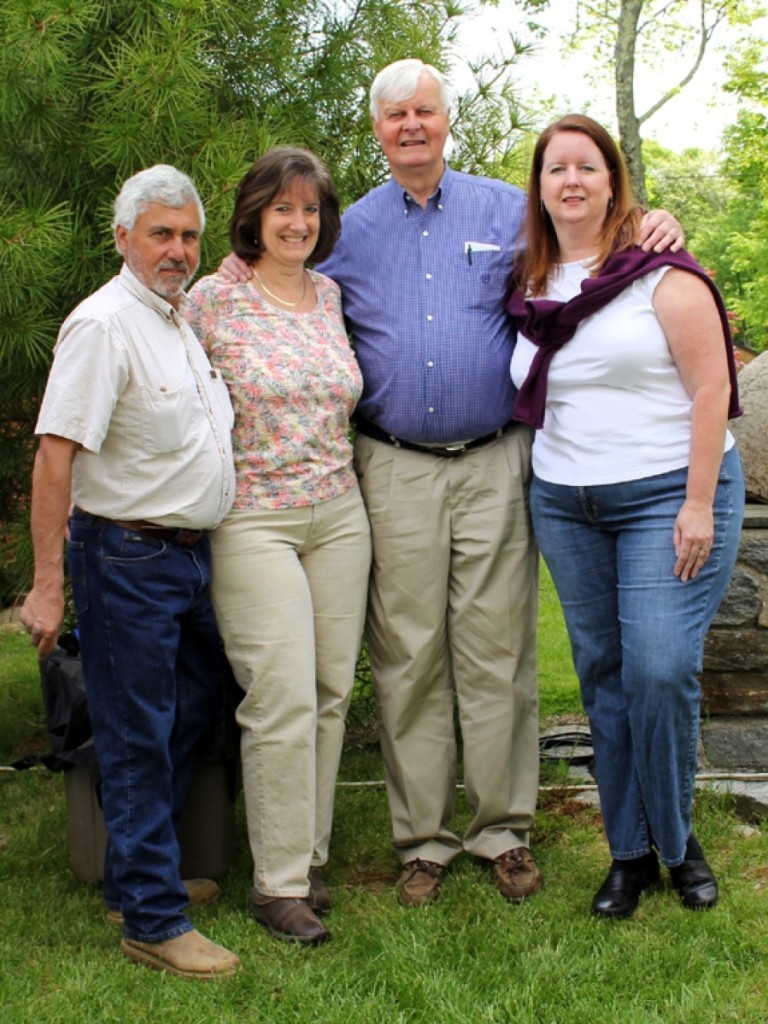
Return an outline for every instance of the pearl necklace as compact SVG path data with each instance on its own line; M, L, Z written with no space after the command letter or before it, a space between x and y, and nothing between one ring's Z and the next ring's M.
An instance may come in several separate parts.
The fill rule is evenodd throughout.
M286 306L292 308L298 306L305 300L307 285L307 277L306 272L303 272L303 286L301 298L295 302L291 302L280 297L275 294L267 287L254 267L252 267L253 273L261 288L269 297Z

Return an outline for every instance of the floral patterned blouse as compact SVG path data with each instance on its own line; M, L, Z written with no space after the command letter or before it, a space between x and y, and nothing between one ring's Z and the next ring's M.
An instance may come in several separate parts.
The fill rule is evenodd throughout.
M217 275L202 278L190 291L184 312L215 368L219 368L229 389L235 412L233 442L236 476L235 510L274 509L313 505L339 496L357 484L352 465L352 448L348 437L349 419L362 391L362 377L344 328L338 285L323 275L310 271L317 295L316 309L305 313L280 310L265 301L252 282L229 284Z

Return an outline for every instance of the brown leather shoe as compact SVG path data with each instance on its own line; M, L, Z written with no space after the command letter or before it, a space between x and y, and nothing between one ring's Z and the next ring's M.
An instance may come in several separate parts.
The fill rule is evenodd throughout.
M542 888L543 878L528 849L521 846L506 851L492 860L495 885L505 898L512 902L522 902Z
M297 898L278 898L266 897L253 890L251 897L250 911L255 920L264 925L273 936L281 940L309 945L317 945L330 939L330 933L310 908L307 899Z
M443 865L430 861L422 860L418 858L405 863L396 884L399 899L401 903L411 906L421 906L433 901L437 898L440 893L447 868Z
M202 980L212 980L234 975L240 968L240 960L236 955L208 939L194 929L181 935L159 943L147 943L125 938L121 942L121 950L125 956L137 963L183 977Z
M322 875L322 869L318 866L311 866L308 874L309 888L309 893L307 901L310 908L317 916L323 916L329 913L331 909L331 901L329 893L325 885Z
M183 884L187 892L190 907L201 906L214 901L219 897L221 890L217 883L209 878L183 880ZM124 922L123 913L118 910L109 910L106 914L106 922L117 927L122 927Z

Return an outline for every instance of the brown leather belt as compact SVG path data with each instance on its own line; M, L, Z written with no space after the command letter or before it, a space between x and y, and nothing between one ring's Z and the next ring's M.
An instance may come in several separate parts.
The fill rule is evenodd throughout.
M91 513L79 508L75 507L74 511L79 514L101 522L133 532L145 533L158 540L169 542L182 547L191 547L198 543L206 533L206 530L195 530L184 528L166 527L144 520L125 521L112 519Z
M401 439L389 434L371 422L358 416L353 421L357 431L361 434L375 440L381 441L398 448L429 454L436 457L449 458L459 457L465 453L483 446L503 436L515 424L509 423L492 433L465 442L442 446L421 445Z

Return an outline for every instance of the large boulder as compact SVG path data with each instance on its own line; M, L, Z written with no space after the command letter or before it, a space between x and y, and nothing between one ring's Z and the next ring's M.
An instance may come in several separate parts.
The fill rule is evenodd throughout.
M768 352L764 352L740 370L738 379L741 404L745 414L728 425L736 437L743 462L748 500L768 503Z

